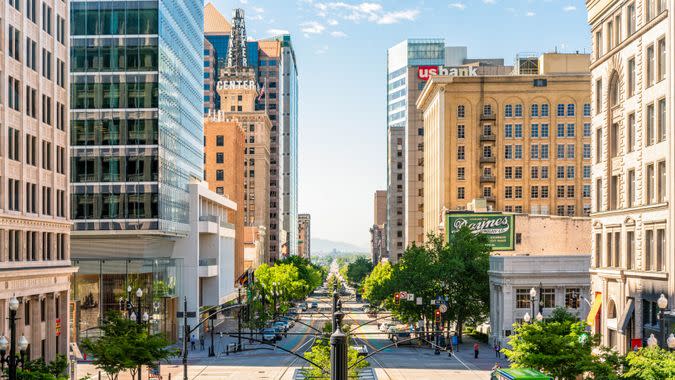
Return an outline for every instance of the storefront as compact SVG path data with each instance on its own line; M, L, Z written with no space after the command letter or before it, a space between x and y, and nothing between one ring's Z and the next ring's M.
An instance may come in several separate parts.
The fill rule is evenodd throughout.
M136 289L140 288L143 292L141 299L141 309L150 316L150 328L152 333L164 333L170 341L176 341L178 328L175 318L179 302L182 280L181 259L74 259L72 264L78 268L78 272L73 275L71 283L71 311L72 341L79 343L85 338L97 336L100 332L99 326L102 318L112 311L119 311L124 309L128 285L133 289L131 297L134 305L138 302L135 295Z

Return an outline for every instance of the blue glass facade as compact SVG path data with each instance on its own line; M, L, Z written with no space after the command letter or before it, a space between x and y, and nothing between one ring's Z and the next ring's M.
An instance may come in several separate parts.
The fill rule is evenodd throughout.
M219 76L219 68L227 66L227 58L230 36L228 35L206 35L205 37L212 45L215 52L215 66L214 70L215 76L214 81L217 81ZM247 62L249 66L257 69L259 62L258 41L247 41ZM204 89L204 96L211 96L214 100L214 106L218 111L220 108L220 99L215 87L210 89ZM206 67L209 63L205 56L204 67ZM205 115L209 111L204 108Z
M202 144L203 138L202 115L203 85L203 4L192 1L162 0L158 1L71 1L71 180L72 186L71 213L75 231L140 230L182 235L188 233L188 182L191 177L202 178L203 172Z

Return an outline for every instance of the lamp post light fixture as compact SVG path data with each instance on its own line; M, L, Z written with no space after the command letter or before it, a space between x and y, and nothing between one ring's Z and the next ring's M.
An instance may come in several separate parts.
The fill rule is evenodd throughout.
M140 287L136 290L135 294L137 301L135 305L132 303L131 296L132 289L131 285L127 285L127 297L126 304L129 320L135 320L138 325L149 322L150 316L147 312L143 312L142 301L143 291ZM138 380L142 380L142 367L138 366L137 370L138 376Z
M668 299L662 293L657 301L657 304L660 310L659 314L660 342L663 348L667 347L666 337L665 318L665 312L668 306Z
M531 315L528 313L530 312L526 312L523 318L524 322L526 323L530 323L531 321Z
M536 319L538 322L542 322L543 320L543 316L541 312L540 312L536 315Z
M11 380L17 380L17 369L18 365L24 366L24 356L29 345L27 338L23 335L19 338L17 346L16 331L16 316L19 306L19 300L14 295L9 301L9 308L10 312L9 321L10 337L9 342L4 335L0 337L0 364L3 371L6 363L8 367L8 378ZM19 348L19 355L16 354L16 348ZM9 355L6 354L9 348Z
M656 347L658 344L657 340L653 334L653 332L647 340L647 345L650 347Z
M529 315L534 316L535 314L535 302L537 294L537 291L533 286L530 290L530 296L531 310L531 314Z

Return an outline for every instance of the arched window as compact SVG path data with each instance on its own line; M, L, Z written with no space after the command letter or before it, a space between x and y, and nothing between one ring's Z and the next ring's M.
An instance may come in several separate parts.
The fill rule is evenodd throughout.
M609 101L610 107L613 107L617 105L619 101L619 77L618 75L615 71L612 75L610 82L609 93Z
M616 308L614 300L611 300L611 298L608 304L607 314L607 318L610 319L617 318L617 315Z

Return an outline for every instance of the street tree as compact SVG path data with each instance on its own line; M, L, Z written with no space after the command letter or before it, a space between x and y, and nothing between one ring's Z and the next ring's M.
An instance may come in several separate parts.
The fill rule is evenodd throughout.
M58 355L55 360L49 363L46 363L43 358L27 361L22 368L17 369L17 380L68 380L67 372L68 362L64 355Z
M368 259L364 256L359 256L356 260L352 262L347 265L346 276L347 280L354 286L359 286L362 282L373 269L373 263Z
M375 266L373 270L366 278L363 283L363 297L369 301L373 305L381 306L387 298L392 296L393 289L391 280L392 274L392 265L388 262L380 262Z
M463 227L457 231L449 235L447 243L443 244L440 236L429 236L429 241L427 245L437 252L437 266L438 276L442 292L448 295L448 310L446 318L456 321L458 335L461 342L464 324L468 322L479 323L484 321L489 311L489 259L491 250L486 236L482 234L474 234L468 227Z
M111 312L102 323L101 328L102 336L94 340L86 338L83 343L85 350L92 354L94 358L93 363L96 367L104 371L110 380L116 380L120 372L129 371L133 379L136 374L138 366L155 366L158 361L167 359L177 354L177 350L171 349L168 342L162 334L149 334L146 324L139 324L133 320L127 319L118 312Z
M675 352L669 351L656 347L644 347L635 352L629 352L626 357L626 369L623 375L623 379L636 380L652 380L671 379L675 378Z

